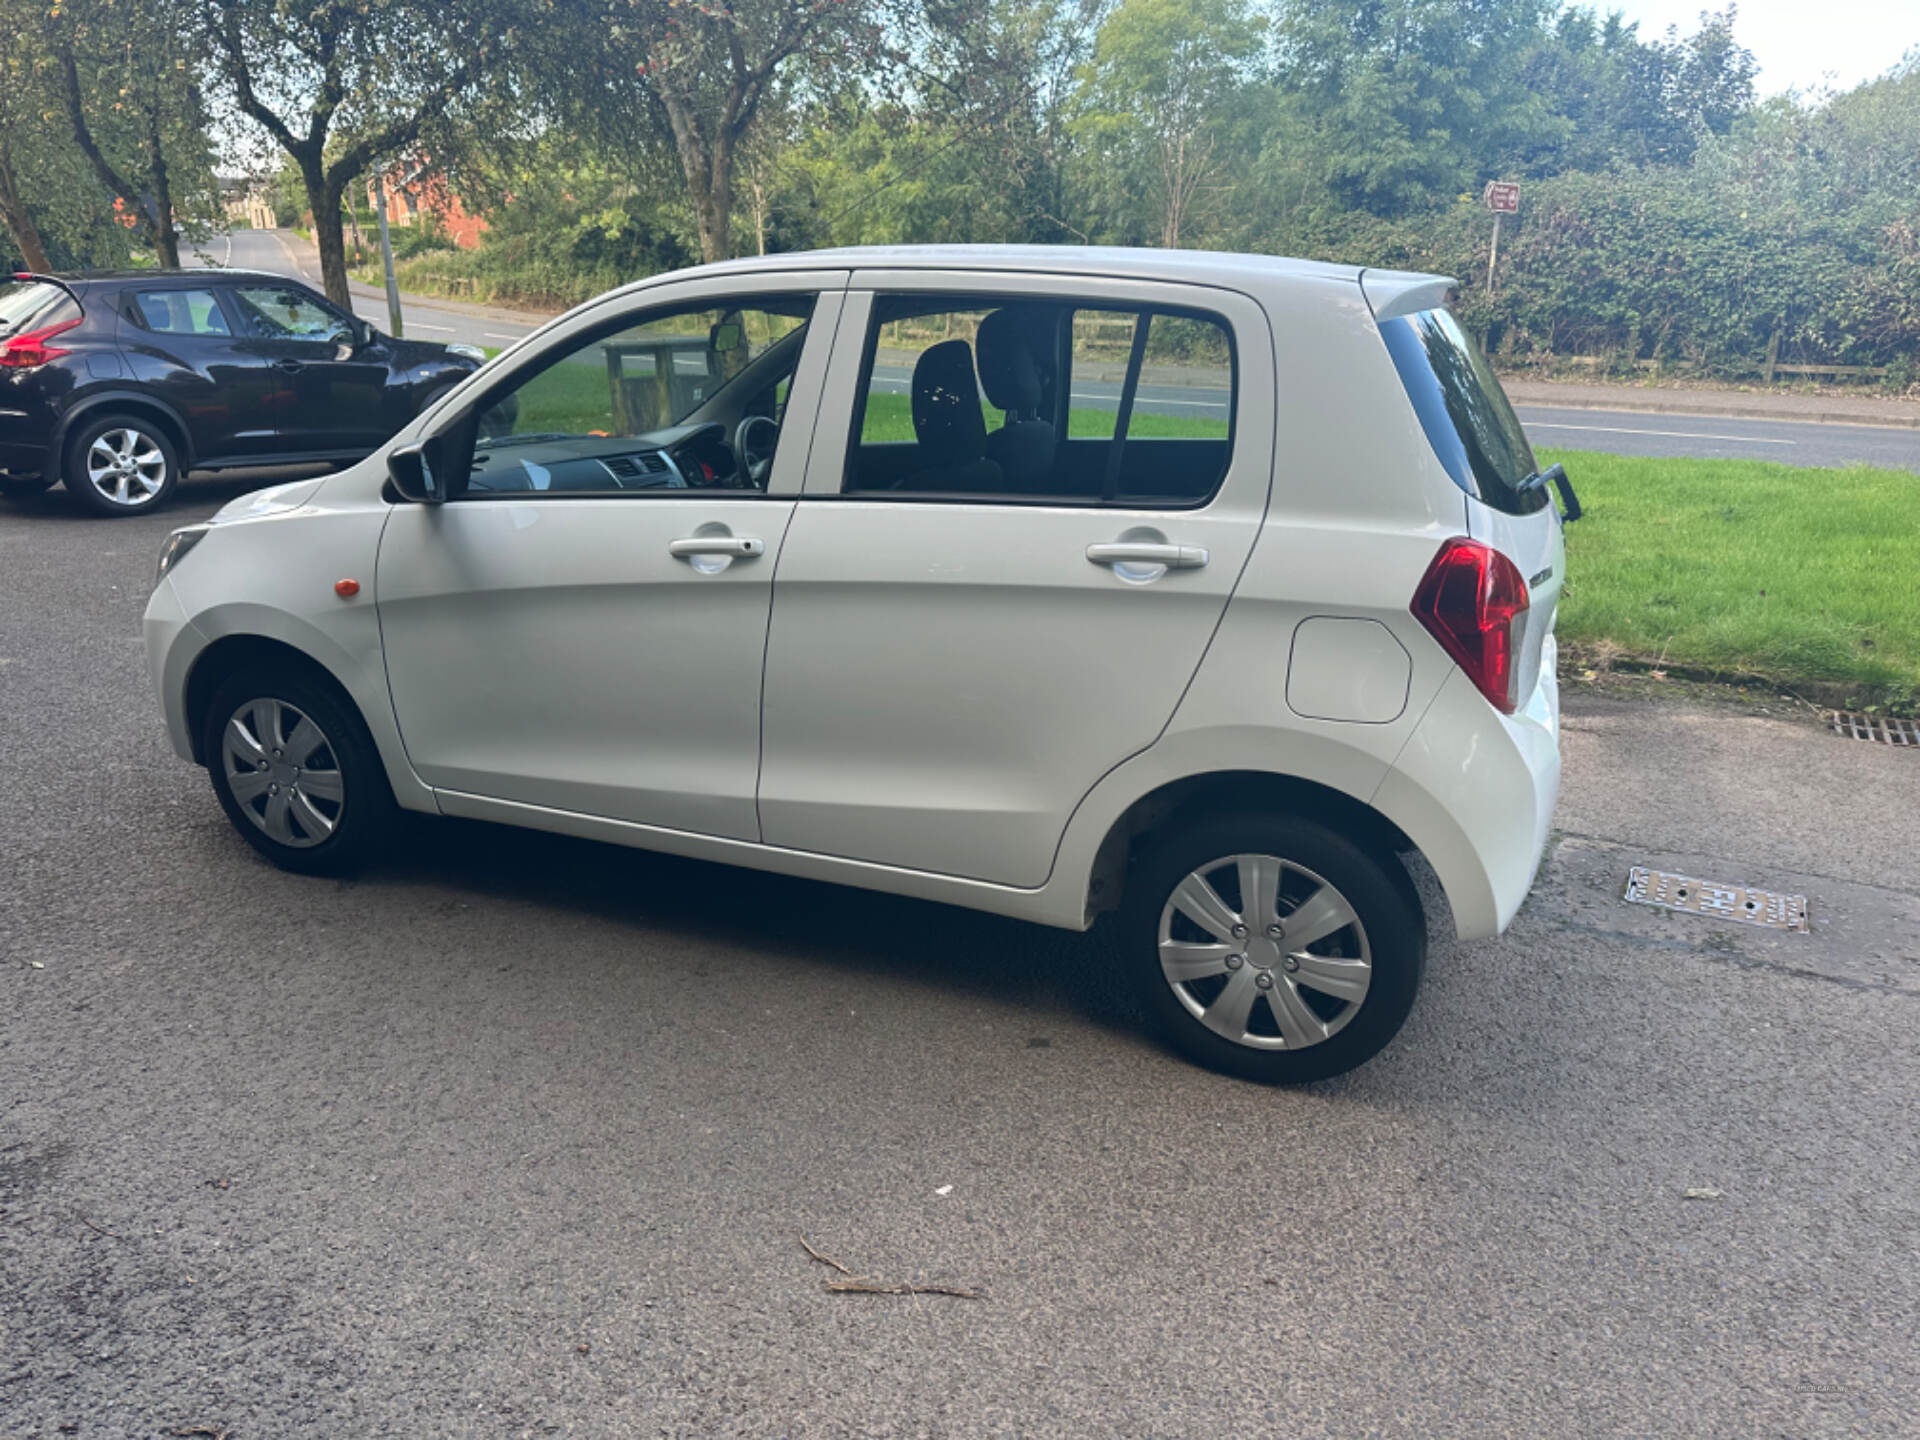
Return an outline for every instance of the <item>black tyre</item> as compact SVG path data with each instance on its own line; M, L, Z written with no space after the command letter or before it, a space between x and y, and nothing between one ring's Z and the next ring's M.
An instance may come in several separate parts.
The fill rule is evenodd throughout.
M148 512L164 504L176 487L181 473L177 449L163 428L144 416L117 414L86 421L68 443L62 473L66 489L76 505L91 514L119 517Z
M1175 1048L1203 1066L1266 1083L1301 1083L1338 1075L1367 1061L1394 1038L1410 1011L1424 971L1426 932L1417 896L1402 866L1315 822L1291 816L1243 814L1178 823L1152 845L1130 874L1119 934L1125 961L1151 1014Z
M218 686L207 708L202 750L219 803L243 838L276 865L299 873L332 874L357 868L377 857L397 818L397 809L378 752L359 715L332 687L295 668L274 668L232 675Z

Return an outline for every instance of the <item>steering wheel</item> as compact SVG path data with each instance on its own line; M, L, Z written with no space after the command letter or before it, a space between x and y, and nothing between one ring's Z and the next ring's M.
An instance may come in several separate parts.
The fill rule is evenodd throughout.
M738 472L750 487L765 489L774 455L773 446L778 444L779 423L765 415L748 415L740 421L735 431L733 448ZM755 459L751 447L751 437L756 426L766 426L772 433L772 439L764 456Z

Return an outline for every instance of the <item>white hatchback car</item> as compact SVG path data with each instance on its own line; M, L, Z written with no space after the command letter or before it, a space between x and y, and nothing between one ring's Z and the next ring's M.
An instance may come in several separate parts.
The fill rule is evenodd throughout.
M1426 920L1398 852L1419 850L1440 880L1461 938L1500 933L1527 894L1547 835L1559 774L1553 623L1563 575L1562 515L1521 429L1486 361L1444 307L1445 278L1237 255L1065 248L945 247L778 255L657 277L579 307L493 360L366 463L246 497L168 539L145 623L150 666L177 752L203 766L238 832L278 865L315 872L362 861L400 808L499 821L918 896L1075 929L1117 911L1117 964L1188 1056L1251 1078L1297 1082L1342 1072L1372 1056L1404 1023L1424 968Z

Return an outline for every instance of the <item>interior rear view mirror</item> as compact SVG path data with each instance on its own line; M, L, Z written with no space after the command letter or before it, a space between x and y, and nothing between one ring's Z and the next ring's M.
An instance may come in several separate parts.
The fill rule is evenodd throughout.
M713 325L710 329L709 338L709 348L716 353L724 354L737 349L744 343L744 328L738 321L723 321Z

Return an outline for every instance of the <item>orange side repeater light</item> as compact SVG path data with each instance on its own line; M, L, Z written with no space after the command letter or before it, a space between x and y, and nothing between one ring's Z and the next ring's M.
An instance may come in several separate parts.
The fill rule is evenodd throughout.
M344 599L349 599L359 594L360 584L356 579L344 578L335 582L334 587L335 594Z

